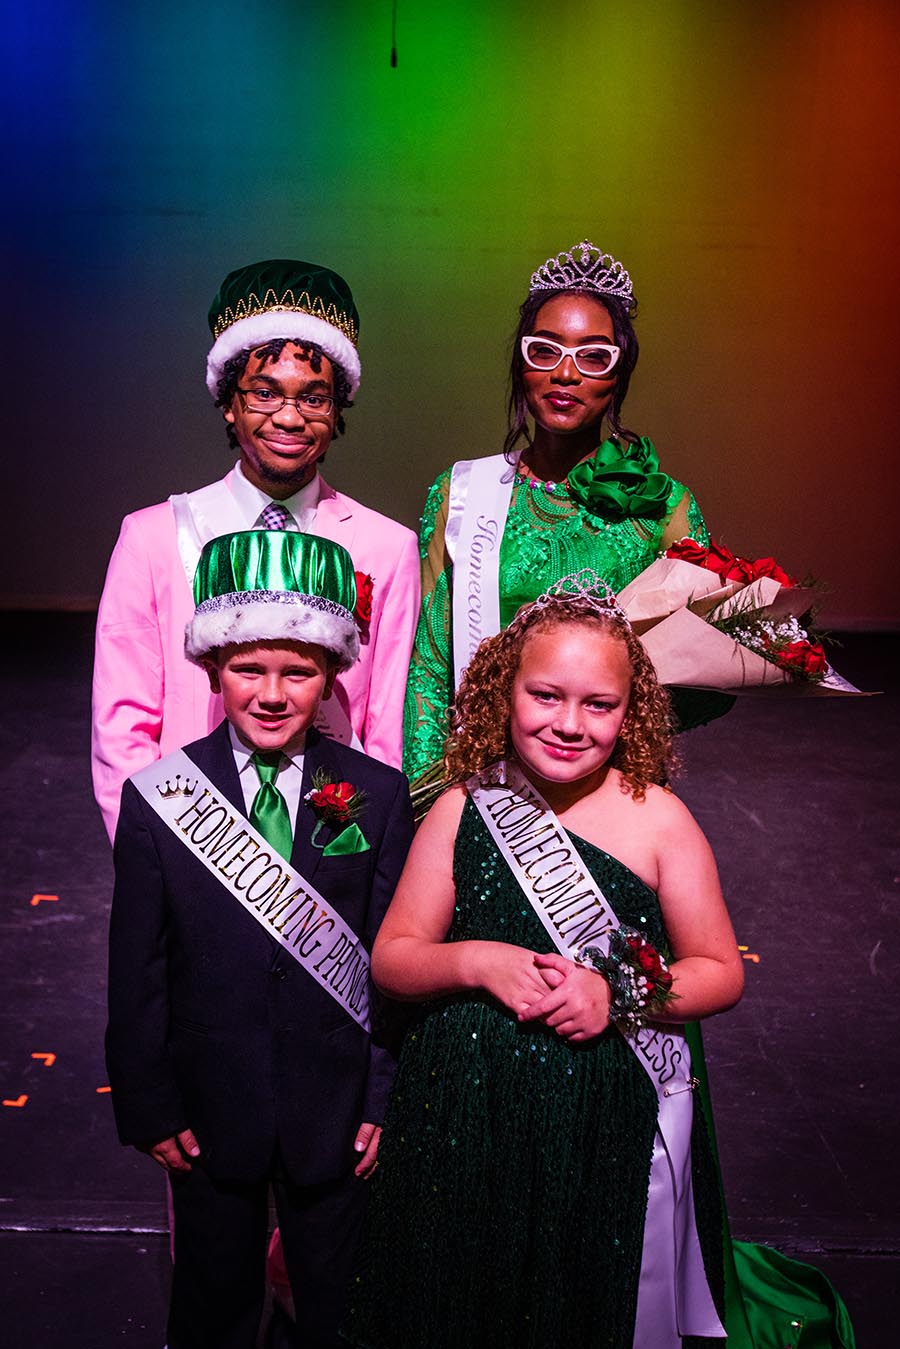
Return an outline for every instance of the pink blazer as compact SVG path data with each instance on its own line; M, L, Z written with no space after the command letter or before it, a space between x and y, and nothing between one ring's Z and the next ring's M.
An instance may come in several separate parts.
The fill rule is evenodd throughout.
M156 758L209 733L223 717L221 699L211 694L205 672L188 662L183 655L184 629L194 610L192 594L178 550L173 509L167 501L126 516L112 555L98 612L93 689L92 769L95 794L111 839L115 830L122 784L127 777ZM416 537L411 530L335 491L322 480L315 532L342 544L352 556L355 568L374 579L372 618L356 664L336 680L335 693L349 713L351 724L369 754L396 768L401 764L404 690L420 600L419 559Z

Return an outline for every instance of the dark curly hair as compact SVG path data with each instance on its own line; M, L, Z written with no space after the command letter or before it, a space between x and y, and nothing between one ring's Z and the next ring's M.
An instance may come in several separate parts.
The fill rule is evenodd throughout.
M676 766L670 699L660 684L651 661L627 621L613 612L603 613L582 596L556 597L551 604L530 604L521 609L507 629L482 642L465 672L452 710L450 734L445 744L444 771L450 781L461 781L511 753L510 710L512 689L525 644L532 633L548 631L563 624L578 623L595 627L626 646L632 675L628 709L609 764L619 770L634 800L642 800L649 783L664 784Z
M540 291L530 294L520 308L520 318L512 340L508 406L508 431L504 443L504 453L509 457L520 439L524 437L529 445L532 440L528 425L529 413L525 391L524 374L525 365L521 350L521 338L533 333L538 313L547 302L559 295L573 294L596 299L605 307L613 322L615 342L622 350L616 370L616 383L612 399L606 413L610 431L621 440L634 444L639 440L638 435L621 423L621 411L639 355L639 346L633 323L637 313L637 303L633 296L629 302L608 294L603 296L581 288L552 291Z
M318 344L299 342L294 338L278 338L256 347L243 349L225 363L222 374L218 380L215 406L225 408L231 405L251 354L256 355L264 363L273 363L278 360L285 346L289 343L299 346L301 358L309 363L315 373L320 373L322 358L329 359L332 365L336 414L335 436L343 434L346 430L342 412L352 406L349 379L342 366L329 357ZM229 422L226 426L230 446L237 452L240 448L233 428Z

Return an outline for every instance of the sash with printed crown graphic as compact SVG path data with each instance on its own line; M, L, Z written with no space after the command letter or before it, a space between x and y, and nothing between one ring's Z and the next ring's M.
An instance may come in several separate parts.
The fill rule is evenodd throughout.
M329 902L298 872L286 862L181 749L139 771L130 780L157 815L185 847L220 884L225 891L367 1032L370 1028L369 954L356 934Z

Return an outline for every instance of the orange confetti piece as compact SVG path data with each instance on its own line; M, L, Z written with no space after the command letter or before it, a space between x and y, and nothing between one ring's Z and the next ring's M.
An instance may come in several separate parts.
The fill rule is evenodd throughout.
M31 906L37 906L41 901L54 902L58 902L60 896L53 894L46 894L38 893L33 895L30 902Z
M107 1085L96 1088L96 1094L105 1094L111 1092L111 1087Z
M27 1094L21 1094L17 1099L5 1099L1 1102L4 1107L23 1108L29 1098Z
M55 1063L56 1059L55 1053L37 1052L33 1052L31 1055L32 1059L44 1060L45 1066L50 1067Z
M743 959L751 961L756 964L760 964L760 957L757 953L753 953L745 950L743 955Z

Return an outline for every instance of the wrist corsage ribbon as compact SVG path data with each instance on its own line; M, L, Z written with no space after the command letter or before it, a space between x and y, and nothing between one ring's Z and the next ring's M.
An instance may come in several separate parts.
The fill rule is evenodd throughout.
M622 924L610 934L608 951L604 954L597 946L585 947L578 956L579 963L589 964L606 978L611 990L609 1017L624 1032L638 1030L678 995L672 991L672 976L665 962L653 946L635 929Z

